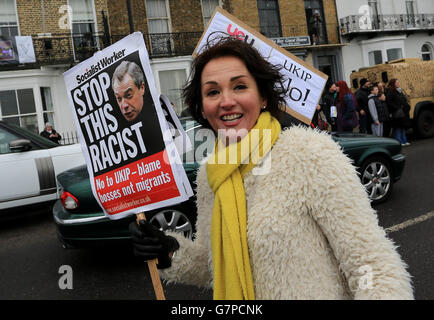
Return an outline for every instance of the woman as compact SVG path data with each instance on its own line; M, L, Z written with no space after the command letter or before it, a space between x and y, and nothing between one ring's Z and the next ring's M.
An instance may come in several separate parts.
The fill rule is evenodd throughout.
M343 132L352 132L354 128L358 125L358 120L356 112L356 100L345 81L337 81L336 84L338 91L339 96L338 101L338 131Z
M182 283L214 289L214 299L413 299L409 275L393 243L378 224L377 216L350 160L341 152L340 148L326 133L295 125L283 131L276 117L282 116L278 105L283 103L282 79L277 69L264 60L254 48L242 41L228 38L207 49L196 58L193 65L193 77L185 89L184 96L194 118L205 126L219 133L214 152L197 172L197 204L198 214L194 241L175 233L158 231L147 222L142 222L139 227L134 223L130 224L135 254L146 259L158 257L160 262L160 275L169 282ZM236 163L227 161L228 151L236 150L238 156L243 143L251 139L252 151ZM263 149L262 157L252 150ZM259 139L252 138L257 134Z
M410 107L405 96L402 91L399 80L395 79L391 79L388 84L387 91L386 102L387 100L388 109L391 114L392 118L391 122L392 132L392 137L399 141L402 144L400 145L407 146L411 144L407 141L406 133L406 129L410 120L409 115Z
M61 135L56 132L56 130L54 130L51 124L52 123L47 122L45 125L44 131L40 132L40 135L45 138L50 140L58 144L61 139Z

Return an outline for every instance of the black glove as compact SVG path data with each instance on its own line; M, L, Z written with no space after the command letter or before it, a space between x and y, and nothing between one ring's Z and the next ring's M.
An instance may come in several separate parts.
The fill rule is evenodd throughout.
M134 221L130 223L129 228L132 238L133 248L134 254L138 257L142 258L146 261L149 260L158 259L157 269L169 268L171 265L171 259L168 254L179 249L179 244L174 237L168 236L150 223L144 220L140 220L139 225Z

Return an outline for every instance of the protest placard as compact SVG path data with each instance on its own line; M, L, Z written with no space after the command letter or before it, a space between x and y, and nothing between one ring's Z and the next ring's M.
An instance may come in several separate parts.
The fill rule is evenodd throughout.
M95 198L103 209L105 214L112 219L118 219L130 215L178 203L186 200L193 194L160 104L159 96L156 89L143 37L140 32L136 32L108 47L64 73L64 79L88 170L93 193Z
M182 125L173 108L172 103L166 95L160 94L160 100L161 106L170 131L179 155L182 157L182 155L192 150L193 149L192 144L190 139L186 133Z
M230 35L248 43L255 47L263 57L271 63L281 67L281 72L285 80L283 84L286 92L285 100L286 104L286 112L306 123L310 124L328 77L326 75L277 45L275 43L224 10L217 7L208 25L194 51L193 56L200 54L207 44L212 42L219 37L226 35Z

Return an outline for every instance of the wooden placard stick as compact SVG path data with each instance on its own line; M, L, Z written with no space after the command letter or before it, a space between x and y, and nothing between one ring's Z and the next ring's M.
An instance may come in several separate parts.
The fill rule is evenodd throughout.
M147 261L149 271L153 285L155 294L157 300L165 300L165 297L158 271L157 266L158 259L153 259L155 260L151 260ZM138 225L141 220L146 220L145 214L143 212L138 214L137 215L137 223Z

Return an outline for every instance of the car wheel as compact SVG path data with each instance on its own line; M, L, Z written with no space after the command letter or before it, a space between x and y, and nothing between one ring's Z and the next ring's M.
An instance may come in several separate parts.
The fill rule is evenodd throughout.
M168 209L157 212L149 221L152 224L158 228L162 231L166 231L166 230L178 232L183 234L187 238L191 239L193 235L193 226L190 220L185 214L180 211L172 209Z
M417 130L420 136L424 138L426 138L434 136L434 114L433 110L425 109L420 112L420 113L417 118L416 125Z
M367 192L370 199L374 204L382 202L386 200L390 196L392 189L393 184L392 173L390 166L386 160L381 157L373 157L366 160L363 164L361 168L361 181Z

